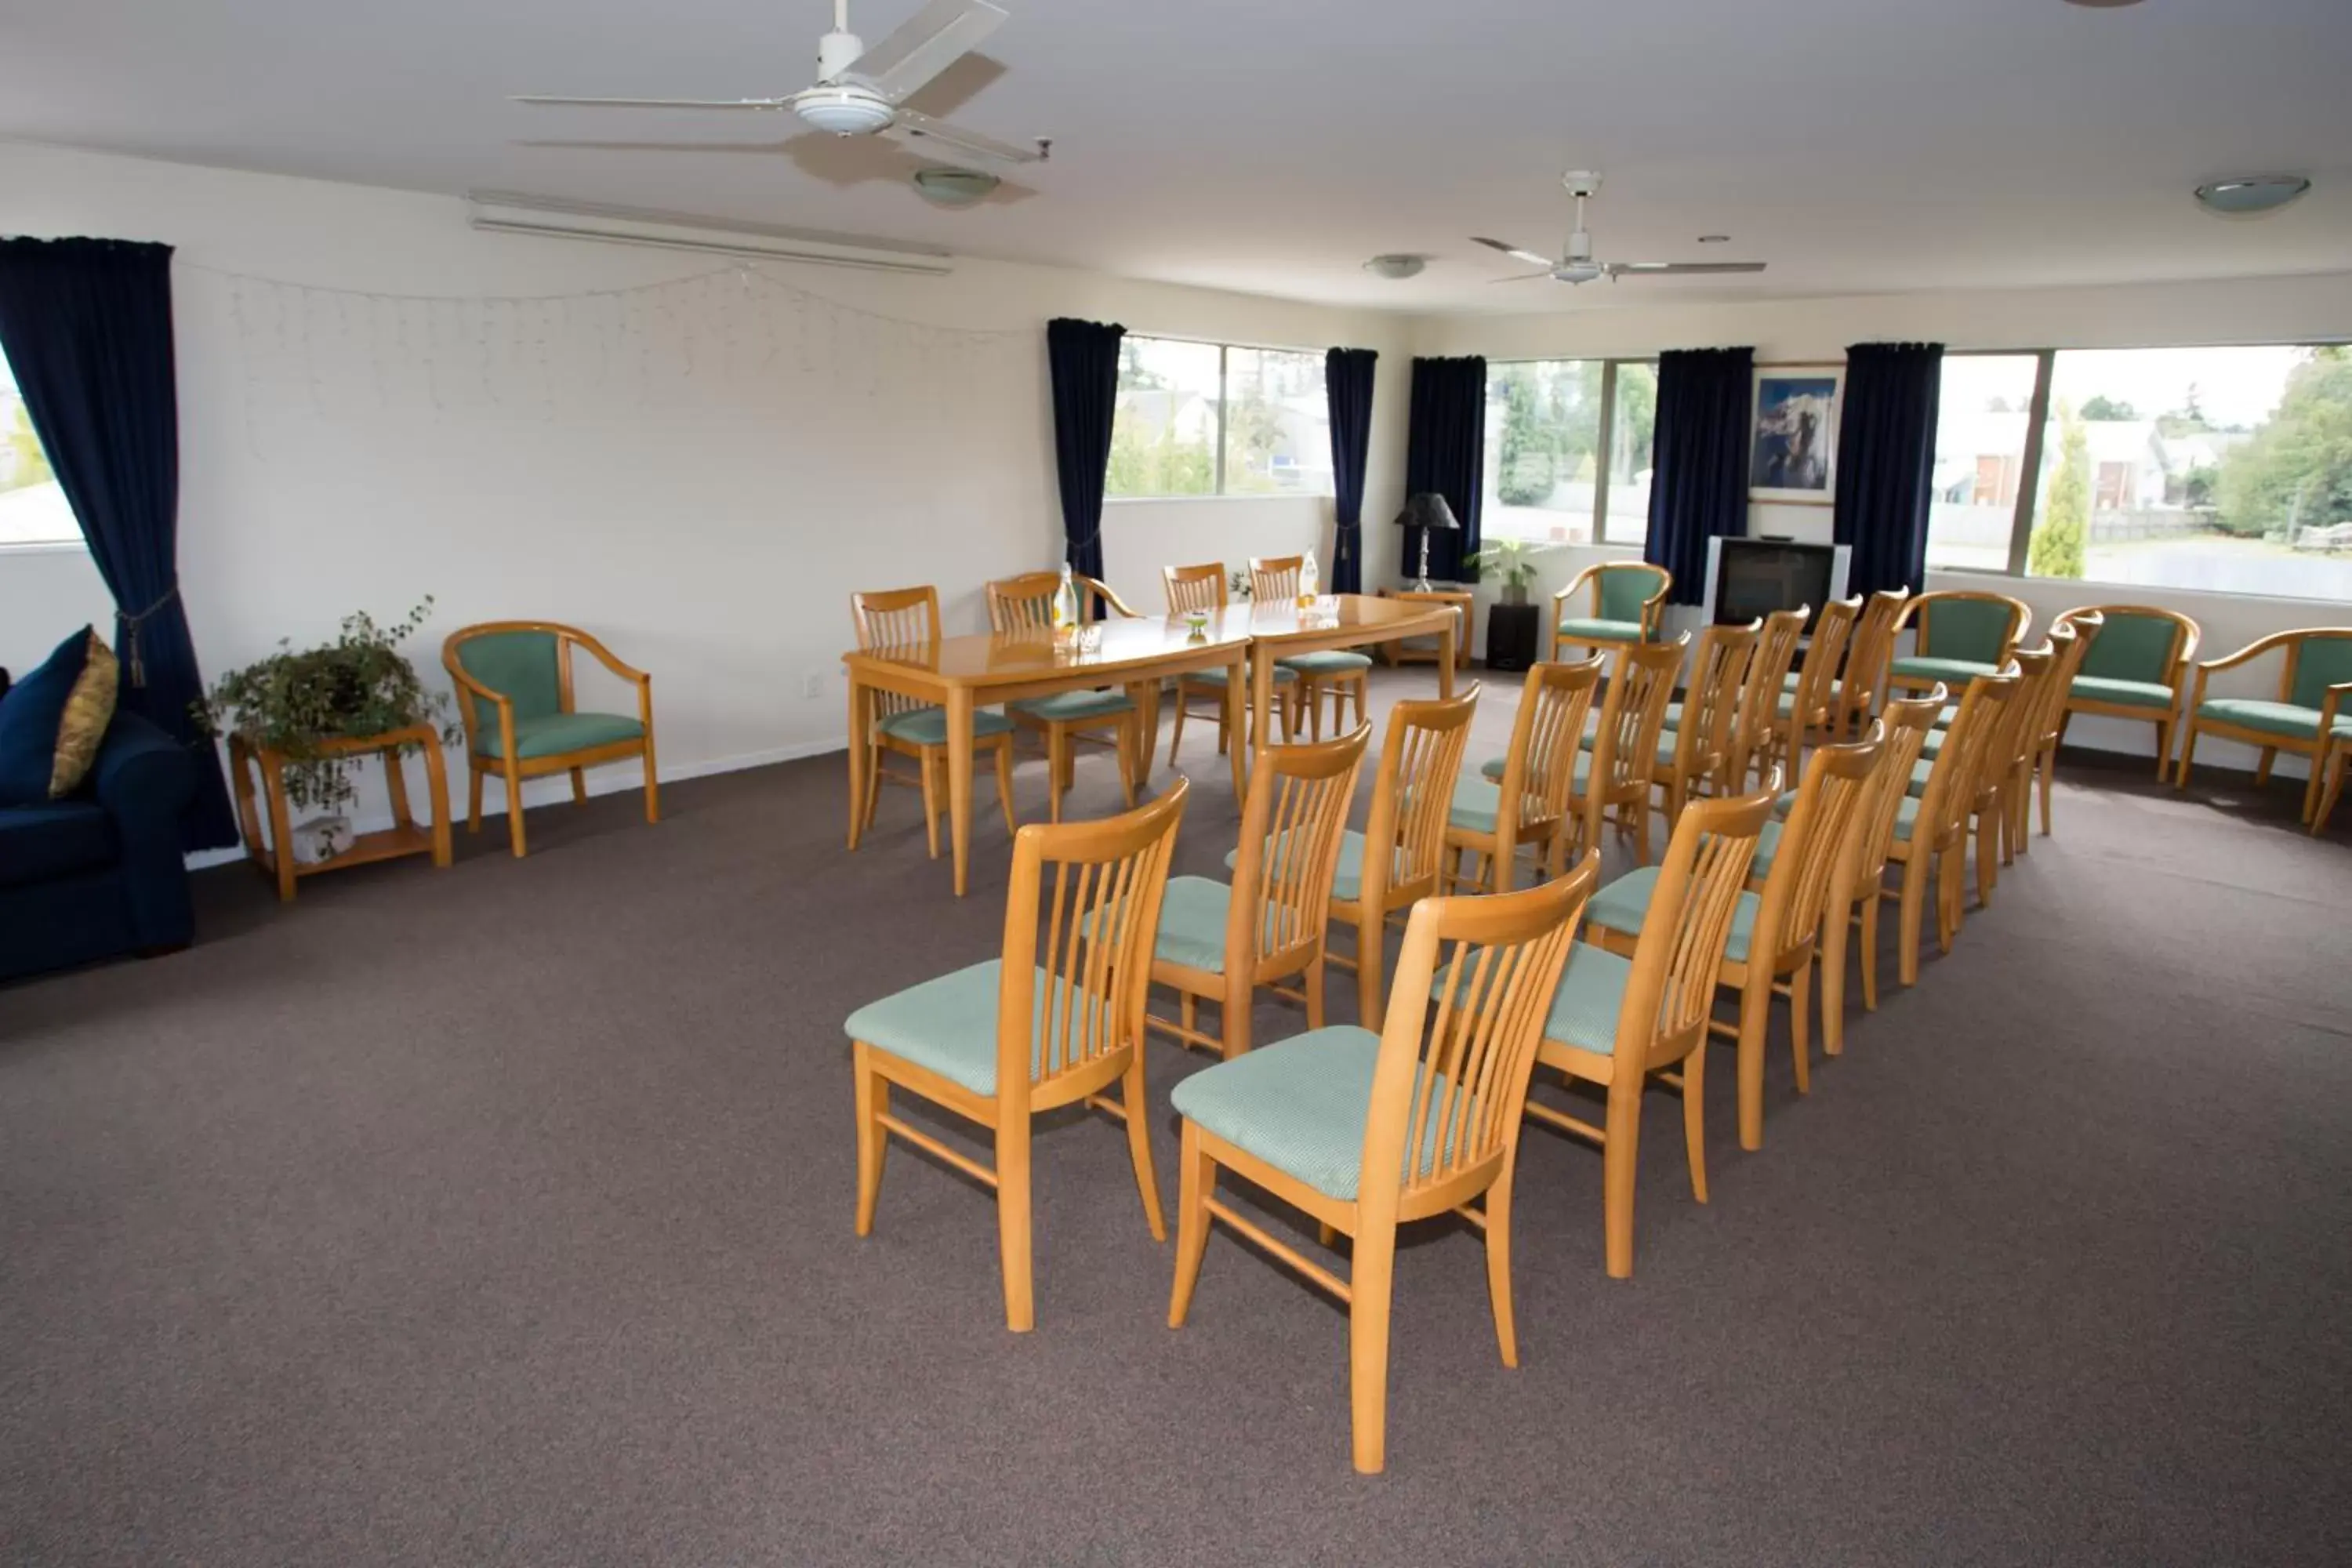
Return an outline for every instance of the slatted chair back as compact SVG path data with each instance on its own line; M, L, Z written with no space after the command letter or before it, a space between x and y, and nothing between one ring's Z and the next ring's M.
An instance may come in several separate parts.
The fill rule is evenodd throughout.
M1169 610L1171 615L1213 612L1227 608L1229 589L1226 570L1222 561L1186 566L1163 566L1163 580Z
M1846 600L1833 601L1824 606L1811 634L1801 666L1790 721L1790 731L1793 742L1801 744L1804 728L1814 713L1833 714L1837 679L1864 602L1859 596Z
M1978 759L1975 787L1979 805L1991 793L2001 788L2034 743L2033 731L2043 698L2062 664L2062 649L2073 647L2073 634L2065 629L2053 630L2038 648L2016 650L2010 658L2020 672L2019 688Z
M1255 950L1257 968L1274 967L1323 941L1339 847L1371 729L1366 722L1349 734L1321 742L1271 746L1262 752L1250 775L1228 912L1227 952Z
M1786 689L1786 678L1794 666L1800 640L1811 612L1809 605L1765 616L1760 635L1743 681L1726 774L1727 789L1743 790L1758 759L1770 751L1769 739L1780 724L1779 702Z
M1898 814L1927 737L1948 700L1947 689L1939 684L1924 697L1887 701L1879 720L1885 745L1848 841L1845 870L1840 874L1844 887L1858 889L1875 884L1884 874Z
M1646 835L1651 773L1663 731L1664 716L1689 639L1685 632L1670 642L1624 646L1612 655L1612 671L1603 700L1601 720L1595 738L1586 788L1578 803L1582 812L1582 837L1578 853L1598 849L1600 824L1611 807L1631 805L1640 808L1640 828Z
M2049 640L2060 649L2057 666L2039 689L2034 714L2026 729L2025 748L2029 757L2056 744L2064 721L2066 702L2074 680L2105 624L2105 617L2097 609L2068 613L2054 624Z
M1527 676L1501 782L1500 797L1505 812L1516 808L1514 841L1524 841L1528 829L1558 823L1567 815L1585 725L1606 664L1598 655L1576 662L1543 661L1533 666ZM1547 858L1549 874L1559 875L1565 848L1563 835L1554 831Z
M1501 895L1425 899L1414 905L1408 921L1375 1067L1366 1122L1359 1199L1370 1220L1421 1217L1459 1205L1508 1170L1518 1142L1519 1122L1543 1026L1581 911L1598 880L1598 857L1590 857L1571 874L1525 891Z
M1704 629L1696 647L1684 693L1675 743L1673 771L1685 791L1702 776L1726 780L1746 677L1762 637L1763 622L1758 619L1744 626L1714 625Z
M1402 700L1392 707L1365 833L1360 898L1365 907L1378 910L1437 893L1444 858L1444 833L1480 688L1475 682L1452 700Z
M1252 558L1249 564L1254 603L1286 603L1296 599L1299 595L1304 556L1294 555L1270 558Z
M1704 1045L1730 929L1774 796L1769 792L1695 802L1675 824L1655 880L1633 957L1617 1026L1621 1055L1633 1051L1629 1065L1638 1068L1653 1061L1678 1060Z
M1808 952L1818 936L1821 919L1833 886L1836 868L1857 812L1861 809L1885 749L1882 731L1874 723L1869 737L1860 742L1818 748L1811 756L1762 889L1751 946L1752 961L1784 969Z
M1010 633L1051 630L1054 601L1060 584L1059 572L1030 573L986 583L985 595L992 632ZM1079 613L1081 621L1098 619L1107 612L1134 619L1135 613L1105 584L1084 574L1074 574L1073 580L1079 597Z
M998 1003L998 1092L1007 1117L1081 1099L1118 1076L1142 1038L1146 996L1161 902L1190 783L1180 776L1168 793L1137 810L1104 820L1024 826L1015 834Z
M1852 636L1837 692L1841 719L1849 713L1865 718L1874 713L1884 697L1897 632L1911 596L1906 587L1875 592L1867 597Z
M941 639L940 612L936 586L927 584L905 589L855 592L852 597L853 620L860 651L912 649L938 644ZM869 688L873 714L877 720L927 706L917 697Z
M1944 843L1956 830L1964 830L1979 787L1983 759L1995 742L1995 732L2008 716L2022 679L2014 659L2000 672L1970 680L1940 750L1937 752L1918 806L1911 839L1915 853L1923 853Z

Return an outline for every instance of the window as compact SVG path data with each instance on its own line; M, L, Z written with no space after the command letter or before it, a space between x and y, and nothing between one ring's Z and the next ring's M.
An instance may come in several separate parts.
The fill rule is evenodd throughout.
M1129 499L1226 495L1331 494L1334 487L1322 353L1130 336L1123 339L1106 495Z
M1646 535L1657 371L1650 363L1605 360L1496 362L1488 370L1485 428L1486 489L1482 503L1483 535L1564 542L1642 543Z
M2289 597L2352 600L2352 351L2341 345L2267 345L1948 356L1945 366L1928 564L2114 584Z
M83 535L40 445L5 357L0 355L0 548L15 545L83 545Z

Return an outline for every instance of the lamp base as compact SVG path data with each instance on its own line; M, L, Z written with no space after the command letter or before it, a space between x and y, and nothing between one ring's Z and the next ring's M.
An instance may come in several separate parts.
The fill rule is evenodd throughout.
M1423 593L1433 591L1428 574L1430 547L1429 529L1423 527L1421 531L1418 574L1412 591Z

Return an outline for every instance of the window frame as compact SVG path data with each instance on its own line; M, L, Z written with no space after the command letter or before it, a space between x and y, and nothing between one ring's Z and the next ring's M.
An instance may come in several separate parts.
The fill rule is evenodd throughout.
M1591 529L1591 547L1643 548L1646 541L1646 520L1643 539L1613 540L1608 534L1609 509L1615 425L1618 371L1622 365L1641 365L1655 371L1659 363L1656 355L1632 354L1613 356L1559 355L1521 358L1488 358L1489 376L1497 367L1520 364L1564 364L1599 363L1603 369L1598 395L1600 412L1596 438L1596 468Z
M1330 499L1336 495L1336 482L1333 489L1302 489L1285 493L1232 492L1226 487L1230 356L1232 350L1298 355L1313 359L1323 355L1328 408L1328 351L1297 345L1192 338L1175 334L1137 331L1125 334L1121 342L1143 341L1167 342L1217 349L1217 374L1211 492L1193 494L1112 494L1106 489L1105 504L1153 503L1184 503ZM1115 406L1113 432L1116 439L1117 411Z

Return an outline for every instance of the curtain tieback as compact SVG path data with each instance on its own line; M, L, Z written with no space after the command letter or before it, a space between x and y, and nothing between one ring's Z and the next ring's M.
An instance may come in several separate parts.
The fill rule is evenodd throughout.
M142 609L135 612L118 609L118 616L125 628L127 647L125 659L132 686L143 688L145 684L143 662L140 642L141 629L144 622L160 612L179 596L179 587L175 581L163 595Z

